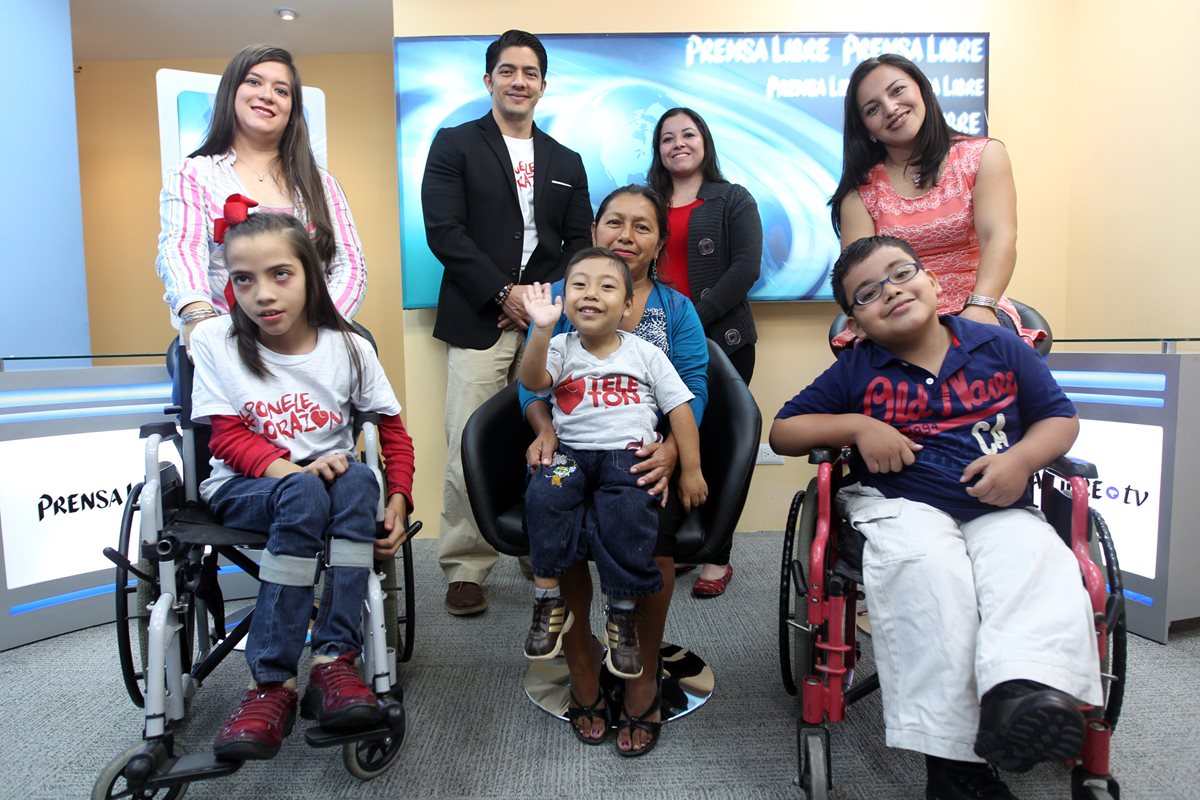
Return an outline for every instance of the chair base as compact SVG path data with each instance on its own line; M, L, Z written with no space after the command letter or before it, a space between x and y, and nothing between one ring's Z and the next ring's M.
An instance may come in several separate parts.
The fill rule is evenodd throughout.
M663 643L660 649L664 672L662 693L664 716L663 721L672 721L691 713L706 703L713 696L714 676L708 665L696 654L678 645ZM560 657L546 662L532 662L527 670L524 681L525 692L532 703L548 713L565 721L570 691L569 674L565 658ZM610 676L602 676L602 683L618 680ZM606 668L601 657L599 670L605 672Z

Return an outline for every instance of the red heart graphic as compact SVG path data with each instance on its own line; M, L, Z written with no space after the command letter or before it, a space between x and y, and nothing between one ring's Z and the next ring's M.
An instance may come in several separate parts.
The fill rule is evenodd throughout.
M554 389L555 401L561 410L568 415L576 408L583 399L585 383L585 378L574 379L573 375L569 375Z
M318 408L310 412L310 419L317 428L322 428L329 421L330 415L329 413L319 408Z

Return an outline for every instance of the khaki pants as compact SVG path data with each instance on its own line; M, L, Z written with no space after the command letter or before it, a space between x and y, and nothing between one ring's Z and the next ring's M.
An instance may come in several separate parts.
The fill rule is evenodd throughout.
M473 412L493 395L514 381L525 339L523 331L504 331L495 345L485 351L448 346L448 374L445 422L447 453L440 531L439 560L448 582L464 581L482 584L499 556L481 536L470 508L461 465L461 438L463 428Z

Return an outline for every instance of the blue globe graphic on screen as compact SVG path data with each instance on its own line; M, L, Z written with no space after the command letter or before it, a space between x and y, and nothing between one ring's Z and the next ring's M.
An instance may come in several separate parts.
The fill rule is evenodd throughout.
M632 183L644 183L652 156L651 141L654 128L661 114L678 104L654 87L638 84L626 84L606 91L600 91L583 103L583 113L554 119L549 129L552 136L581 155L587 173L592 204L596 207L613 189Z

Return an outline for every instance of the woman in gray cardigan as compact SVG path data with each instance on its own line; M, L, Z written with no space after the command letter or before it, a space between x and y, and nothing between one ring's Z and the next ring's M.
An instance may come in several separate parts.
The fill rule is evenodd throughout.
M757 335L747 295L760 273L763 233L756 202L744 187L728 182L721 173L712 134L701 116L689 108L673 108L662 115L654 129L652 161L647 182L670 203L669 238L657 265L657 277L693 300L707 337L719 344L747 385L753 374ZM692 591L696 597L716 597L724 592L733 574L728 550L714 557L715 563L704 565Z

